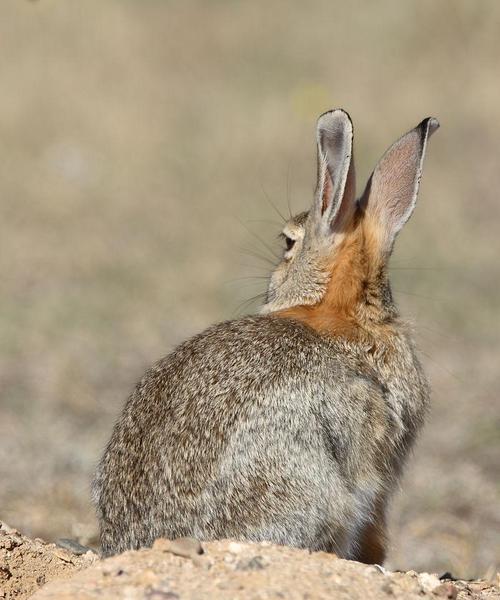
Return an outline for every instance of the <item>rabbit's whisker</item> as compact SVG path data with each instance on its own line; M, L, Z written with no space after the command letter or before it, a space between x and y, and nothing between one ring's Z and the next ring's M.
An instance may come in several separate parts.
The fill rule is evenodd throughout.
M288 164L287 172L286 185L286 197L289 216L290 219L292 219L291 201L290 194L290 181L291 165L291 161L289 161Z
M249 307L252 303L265 298L266 294L266 292L261 292L239 304L235 310L236 315L237 314L241 314L242 311Z
M446 367L441 363L435 360L430 354L426 352L419 348L419 352L423 355L430 361L438 367L443 371L463 385L465 385L468 383L464 379L460 378L457 374Z
M248 227L244 222L240 221L239 221L242 226L257 240L258 240L265 249L277 260L279 260L279 256L276 254L275 249L271 247L268 243L257 234Z
M272 201L270 197L265 189L261 181L260 183L261 191L262 191L267 201L284 223L288 222L287 221L287 220Z
M282 224L276 221L268 219L251 219L246 221L249 223L263 223L270 224L279 229L281 229L282 225Z
M451 268L447 267L389 267L389 270L392 271L406 270L413 271L413 270L438 271L448 270Z
M263 271L262 270L260 266L243 262L239 262L237 266L247 269L252 269L254 274L257 276L261 277L264 279L269 279L269 272L267 268Z
M434 297L432 297L420 294L413 292L404 291L402 290L393 288L394 292L401 294L420 298L439 303L445 303L442 299Z
M231 283L239 281L252 280L267 280L270 278L269 277L261 275L251 275L253 276L248 276L235 278L225 283Z
M274 261L267 257L254 250L243 248L241 252L243 254L244 254L248 255L265 262L271 266L274 269L276 265L275 261Z

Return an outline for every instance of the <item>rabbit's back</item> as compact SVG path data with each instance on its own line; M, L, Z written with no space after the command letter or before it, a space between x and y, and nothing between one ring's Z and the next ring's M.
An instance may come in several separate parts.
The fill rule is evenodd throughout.
M373 465L382 464L381 447L387 444L387 426L393 422L384 394L384 387L353 347L320 335L301 323L269 316L258 316L220 324L186 342L148 371L130 398L103 457L94 484L105 554L149 544L158 536L175 537L190 535L203 539L227 537L259 540L264 538L278 543L328 550L346 555L357 525L374 496L382 490L384 475Z

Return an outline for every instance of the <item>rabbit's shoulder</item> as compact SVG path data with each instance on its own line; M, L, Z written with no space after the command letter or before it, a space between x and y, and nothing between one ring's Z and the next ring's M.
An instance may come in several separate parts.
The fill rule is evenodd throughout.
M162 410L178 407L182 412L188 407L205 411L209 408L229 410L233 407L251 404L281 403L280 397L290 409L290 398L308 399L306 404L313 402L348 402L349 396L365 389L364 396L377 384L376 375L365 365L359 350L345 342L322 336L304 324L287 319L262 315L219 323L183 343L170 354L159 361L146 373L130 399L129 405L156 405Z
M171 353L156 363L151 371L163 377L167 371L170 378L193 382L198 375L206 381L223 377L225 381L244 378L259 379L290 377L293 373L303 377L309 373L323 369L332 370L356 369L359 364L359 353L356 347L339 339L334 339L320 334L305 324L289 319L264 315L259 315L217 324L181 344Z

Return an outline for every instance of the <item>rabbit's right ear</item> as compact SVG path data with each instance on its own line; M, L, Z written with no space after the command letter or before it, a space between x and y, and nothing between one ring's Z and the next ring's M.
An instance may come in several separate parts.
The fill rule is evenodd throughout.
M390 254L396 236L411 215L415 207L425 154L429 137L439 128L439 122L433 117L426 118L416 127L404 135L391 146L380 160L369 180L360 202L361 207L377 226L382 235L380 241L382 251Z
M355 176L353 156L353 129L351 120L347 112L341 109L336 109L323 114L318 118L317 131L318 159L318 180L312 214L317 235L329 237L335 232L341 230L347 221L347 217L355 210Z

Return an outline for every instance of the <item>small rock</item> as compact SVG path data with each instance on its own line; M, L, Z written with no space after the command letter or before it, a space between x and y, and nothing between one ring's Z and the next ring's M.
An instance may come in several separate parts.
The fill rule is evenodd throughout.
M19 536L21 534L20 533L17 529L10 527L7 523L0 521L0 530L4 533L11 535L15 535Z
M145 598L149 600L175 600L179 599L179 595L174 592L170 591L165 591L158 589L152 588L146 592Z
M120 576L125 574L127 572L119 565L105 565L102 570L102 574L105 576Z
M147 569L143 571L142 570L140 579L142 584L149 585L151 586L157 583L158 578L155 572L151 569Z
M236 570L249 571L261 570L265 568L264 560L263 560L262 556L254 556L253 558L245 560L240 560L236 565Z
M473 588L475 592L476 591L482 591L491 588L491 584L485 581L479 580L477 581L470 581L469 585L471 589Z
M56 541L56 545L67 550L75 555L83 555L87 553L91 549L81 544L75 540L70 539L66 538L61 538ZM35 541L39 541L37 538Z
M445 580L453 581L457 581L457 578L452 575L451 572L447 571L438 577L442 581L447 581Z
M194 558L204 553L203 549L200 542L194 538L184 537L186 538L179 538L175 540L169 540L164 538L160 538L155 541L153 545L153 549L171 553L175 555L187 558Z
M393 586L390 581L386 581L381 587L381 591L388 595L393 595L394 593Z
M233 554L239 554L242 552L243 548L242 544L235 542L230 542L228 546L228 551Z
M73 558L71 554L65 550L63 549L58 549L56 546L52 551L53 554L58 558L64 561L65 562L73 564Z
M431 592L441 584L440 580L436 575L423 572L418 576L418 580L422 588L426 592Z
M383 566L378 564L374 564L373 567L381 573L387 576L388 572Z
M8 551L13 549L17 546L16 545L13 539L9 538L2 540L1 547Z
M456 600L458 593L458 589L451 583L443 583L433 589L433 594L439 597L448 599L449 600Z

